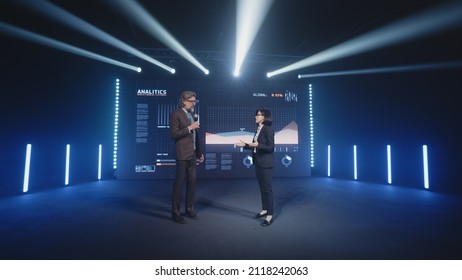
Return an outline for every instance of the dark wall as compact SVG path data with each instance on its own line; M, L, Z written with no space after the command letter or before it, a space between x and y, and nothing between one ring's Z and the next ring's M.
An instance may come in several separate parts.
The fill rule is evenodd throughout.
M19 54L16 61L12 59L5 60L2 67L0 94L0 193L16 193L22 191L25 154L27 144L32 144L31 173L30 192L64 185L64 169L66 144L71 144L71 184L89 178L95 180L97 176L98 145L103 144L103 176L107 178L112 176L112 137L114 114L114 82L119 74L115 67L39 47L19 45L15 47L14 52ZM44 52L50 54L44 57Z
M423 187L422 144L428 145L430 170L430 187L436 191L460 192L458 184L461 169L458 161L461 154L461 140L460 131L462 118L458 97L462 91L461 70L424 71L408 73L378 74L319 78L310 80L313 85L316 145L316 166L312 173L325 177L327 170L327 145L331 145L332 152L331 177L353 178L353 145L357 145L358 153L358 180L387 183L386 154L386 145L392 145L392 162L393 184L417 187Z
M462 90L461 69L401 73L348 76L306 79L307 83L313 83L314 102L316 162L312 175L326 176L326 146L331 144L333 153L332 177L352 179L352 145L358 145L359 169L359 180L386 183L386 144L392 145L393 159L393 184L415 187L422 187L421 146L426 143L429 148L430 172L430 184L432 189L438 191L460 192L458 184L460 171L458 160L461 156L461 140L460 132L462 116L458 100ZM31 179L31 191L51 186L62 186L64 181L65 144L72 144L71 182L96 177L96 160L98 143L104 146L103 177L112 179L112 142L114 107L114 82L116 78L131 79L138 77L161 79L175 79L175 76L151 66L141 65L147 70L139 74L132 71L36 45L20 44L7 45L10 41L6 41L3 47L5 55L16 54L2 61L2 71L0 78L0 193L21 191L26 144L33 144ZM187 73L195 73L189 79L233 79L230 77L204 76L195 69L178 67ZM294 75L283 75L290 81ZM278 76L274 82L282 82Z

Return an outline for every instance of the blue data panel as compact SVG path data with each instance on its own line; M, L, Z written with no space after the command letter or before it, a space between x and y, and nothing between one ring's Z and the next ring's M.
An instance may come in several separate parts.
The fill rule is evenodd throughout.
M136 80L127 82L127 86L119 94L126 97L120 103L121 111L119 130L119 178L173 178L175 166L174 143L170 136L169 123L169 114L179 106L178 101L181 91L192 90L196 92L198 101L195 108L200 124L199 133L205 159L204 163L198 166L198 176L206 178L231 178L256 176L250 159L251 152L234 146L240 140L251 142L256 130L255 111L263 108L271 111L273 120L272 128L275 132L275 160L274 177L310 176L310 142L310 117L309 90L306 84L243 83L229 82L189 82Z

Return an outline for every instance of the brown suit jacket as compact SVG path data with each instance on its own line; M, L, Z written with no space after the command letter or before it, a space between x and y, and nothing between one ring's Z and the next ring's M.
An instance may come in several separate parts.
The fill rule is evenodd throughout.
M170 114L170 130L172 139L175 141L175 156L176 160L189 160L198 158L202 155L201 147L198 135L199 134L197 129L195 134L193 132L189 132L188 127L191 124L185 112L182 108L178 108ZM194 150L194 138L193 140L194 134L196 138L196 150Z

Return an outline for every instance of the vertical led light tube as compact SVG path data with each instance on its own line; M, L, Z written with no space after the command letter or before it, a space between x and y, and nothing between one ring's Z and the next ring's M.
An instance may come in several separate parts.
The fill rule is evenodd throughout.
M31 148L32 148L31 144L27 144L26 149L25 167L24 172L23 190L24 194L26 192L28 192L29 184L30 165L31 153Z
M355 144L353 147L354 163L354 179L357 180L357 147Z
M423 162L424 180L424 185L425 189L429 189L429 182L428 165L428 152L427 145L423 145Z
M101 167L102 161L102 144L99 144L98 159L98 180L101 180L101 173L102 165Z
M328 145L327 158L327 176L330 177L331 175L331 147L332 146Z
M68 143L66 146L66 154L65 171L65 185L67 186L69 183L69 171L70 153L70 146Z
M387 145L387 162L388 178L388 184L391 184L392 182L392 172L391 167L392 169L391 162L391 146L389 145Z
M312 84L309 84L309 104L310 124L310 161L311 167L314 167L314 125L313 116L312 91Z
M114 125L113 146L113 170L117 169L117 161L118 141L118 133L119 113L119 89L120 85L119 83L119 79L116 79L115 94L115 108Z

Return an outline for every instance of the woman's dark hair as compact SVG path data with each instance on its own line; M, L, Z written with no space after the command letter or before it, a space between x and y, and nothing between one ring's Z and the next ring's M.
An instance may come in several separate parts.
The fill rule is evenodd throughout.
M269 110L265 109L257 109L255 113L256 116L259 112L263 115L264 119L263 124L266 125L271 126L272 122L271 112Z

